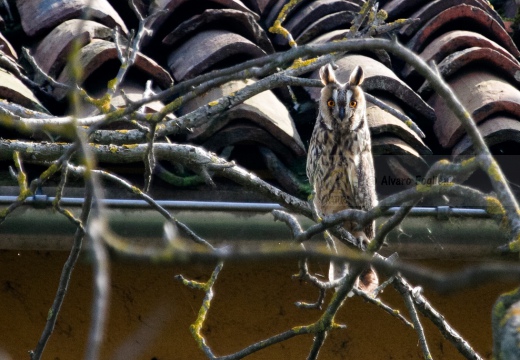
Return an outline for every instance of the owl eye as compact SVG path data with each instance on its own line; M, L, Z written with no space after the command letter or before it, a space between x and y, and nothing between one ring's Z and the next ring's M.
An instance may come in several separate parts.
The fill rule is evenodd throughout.
M331 99L332 100L328 100L327 105L330 107L334 107L335 105L335 101Z
M357 102L355 101L350 101L349 105L351 108L355 108L357 106Z

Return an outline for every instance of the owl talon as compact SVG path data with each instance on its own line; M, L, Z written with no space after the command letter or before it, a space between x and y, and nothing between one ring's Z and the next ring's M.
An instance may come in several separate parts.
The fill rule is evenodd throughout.
M366 237L362 236L360 236L356 238L358 248L362 250L362 251L366 251L368 246L369 242Z

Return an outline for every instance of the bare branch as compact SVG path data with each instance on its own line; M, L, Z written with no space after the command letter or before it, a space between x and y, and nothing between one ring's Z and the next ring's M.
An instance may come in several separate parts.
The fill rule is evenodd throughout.
M17 171L16 175L20 191L16 201L11 204L6 208L0 211L0 225L6 218L6 217L23 204L27 198L34 193L28 188L27 181L27 176L23 169L22 162L22 158L18 151L14 151L12 155L14 160Z
M223 262L219 262L215 268L209 280L205 283L197 283L186 279L181 276L177 276L175 277L185 285L202 290L206 293L204 298L196 320L190 327L190 330L196 342L209 359L216 359L216 358L211 349L206 343L205 339L201 332L205 320L209 311L214 294L213 287L224 264Z
M433 359L433 358L429 349L428 346L424 331L417 313L412 297L410 292L403 294L404 300L410 314L413 324L413 326L417 332L419 340L420 345L423 352L424 358L427 360Z
M397 318L407 326L413 329L414 325L403 316L400 311L392 308L388 305L381 301L381 299L375 298L369 295L363 291L354 287L352 290L355 295L360 296L364 300L380 308L387 313L392 316Z
M467 341L466 341L452 328L441 314L431 306L429 302L420 294L414 294L416 295L413 300L417 309L426 317L432 321L432 323L438 327L441 333L466 359L477 360L482 360L483 358L474 351ZM394 282L394 287L402 294L412 294L414 288L407 283L402 277L397 276Z
M41 359L42 354L49 339L53 331L62 305L69 286L71 275L80 253L82 247L82 243L85 233L83 226L78 226L75 233L72 248L61 272L58 289L52 305L50 309L45 327L35 349L30 354L32 360L37 360ZM93 196L91 192L87 186L80 221L82 224L86 222L90 212Z

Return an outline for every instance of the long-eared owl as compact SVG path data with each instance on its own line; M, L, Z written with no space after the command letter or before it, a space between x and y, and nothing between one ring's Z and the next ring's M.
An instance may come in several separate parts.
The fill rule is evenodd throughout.
M366 101L361 85L364 79L364 74L362 68L358 66L351 72L348 82L344 84L338 81L330 64L320 68L320 77L323 84L319 106L319 112L310 142L307 160L307 174L314 191L313 201L319 215L329 215L342 210L350 208L368 210L377 205L377 197L375 187L375 177L370 134L366 116ZM370 223L362 229L356 231L356 224L347 221L342 225L357 238L369 241L375 236L374 223ZM361 277L360 287L369 292L378 285L376 273L369 269ZM332 280L342 273L338 270L339 264L332 262L328 279Z

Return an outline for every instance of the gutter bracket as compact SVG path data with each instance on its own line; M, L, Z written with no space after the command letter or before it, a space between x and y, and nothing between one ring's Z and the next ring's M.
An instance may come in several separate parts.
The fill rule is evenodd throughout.
M451 210L450 206L438 206L437 209L437 219L440 220L444 220L444 221L448 220L451 212Z
M35 193L32 198L32 206L37 209L44 209L48 206L49 202L49 196L45 194L43 194L41 187L38 187L35 192Z

